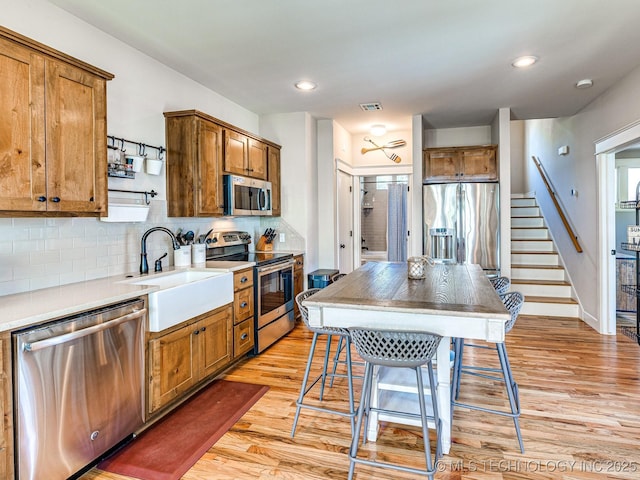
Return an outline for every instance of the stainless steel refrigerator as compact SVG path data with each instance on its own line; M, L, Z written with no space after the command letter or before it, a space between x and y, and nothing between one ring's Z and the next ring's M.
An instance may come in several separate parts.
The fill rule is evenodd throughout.
M500 249L499 186L498 182L468 183L457 183L427 184L423 185L423 224L424 254L442 262L479 264L489 274L498 274L500 267Z

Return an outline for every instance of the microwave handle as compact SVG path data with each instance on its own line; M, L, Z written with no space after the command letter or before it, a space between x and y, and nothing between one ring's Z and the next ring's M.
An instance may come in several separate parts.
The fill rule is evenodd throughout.
M262 211L266 209L266 201L267 197L266 193L266 189L261 189L259 190L258 201L258 210ZM262 199L264 199L264 202L262 202Z

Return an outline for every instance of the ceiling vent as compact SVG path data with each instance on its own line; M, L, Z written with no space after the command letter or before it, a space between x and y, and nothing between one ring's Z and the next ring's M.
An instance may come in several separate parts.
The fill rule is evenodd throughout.
M360 104L361 109L364 111L379 111L383 109L381 103L377 102L373 102L371 103L366 103Z

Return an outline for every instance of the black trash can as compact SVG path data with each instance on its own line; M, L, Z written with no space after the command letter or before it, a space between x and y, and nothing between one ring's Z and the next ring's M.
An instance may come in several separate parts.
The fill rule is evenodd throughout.
M335 274L339 273L339 270L331 269L320 269L312 272L308 274L308 288L324 288L332 283L331 279Z

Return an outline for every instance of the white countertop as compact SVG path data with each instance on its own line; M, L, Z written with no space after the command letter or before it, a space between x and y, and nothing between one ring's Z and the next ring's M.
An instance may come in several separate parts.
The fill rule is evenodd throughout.
M137 273L126 275L121 275L86 281L5 296L0 297L0 332L15 330L86 311L151 293L160 287L155 286L126 283L126 280L143 276ZM250 262L206 262L206 269L211 269L219 271L233 271L243 269L255 265ZM152 272L145 276L161 275L179 270L187 270L192 267L179 268L165 267L163 272L156 273ZM194 269L201 269L205 267L194 267Z

